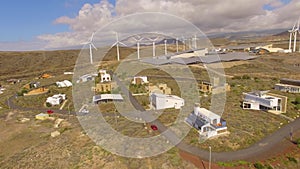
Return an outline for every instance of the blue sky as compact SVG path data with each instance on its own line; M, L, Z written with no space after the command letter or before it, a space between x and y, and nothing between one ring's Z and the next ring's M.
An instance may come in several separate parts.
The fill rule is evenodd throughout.
M68 31L69 29L67 25L58 24L54 24L53 21L58 18L62 16L76 17L81 7L86 3L90 3L92 4L97 3L101 0L2 0L0 7L0 19L2 23L0 27L0 41L4 42L15 41L27 41L34 40L35 37L42 34L51 34L61 32ZM115 0L108 0L112 3L115 4Z
M221 0L211 0L207 1L203 0L186 0L3 0L0 4L0 18L2 22L0 28L0 50L25 50L46 49L75 46L81 41L94 31L109 23L115 19L120 17L139 12L160 12L167 13L178 16L189 21L206 33L214 33L261 30L272 29L287 29L292 27L299 17L300 0ZM197 17L195 17L195 11L197 11Z

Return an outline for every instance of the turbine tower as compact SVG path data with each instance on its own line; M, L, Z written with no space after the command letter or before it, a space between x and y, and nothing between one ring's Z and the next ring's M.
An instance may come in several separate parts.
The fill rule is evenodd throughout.
M134 37L133 38L137 43L137 55L139 60L140 58L140 41L141 41L145 38L142 38L138 37L138 39Z
M183 35L181 39L182 40L183 46L183 51L187 50L186 49L186 40Z
M120 57L119 44L124 45L122 46L127 46L125 44L119 41L118 33L116 32L115 31L116 37L116 42L112 45L113 46L111 47L116 46L117 50L117 60L120 61Z
M91 37L90 38L88 42L83 43L81 43L85 45L89 45L90 60L90 63L93 64L93 56L92 49L93 47L96 51L97 49L93 43L94 32L93 32Z
M197 39L198 41L197 35L194 35L194 48L197 49Z
M165 38L164 43L165 51L165 55L167 55L167 40Z
M296 52L296 46L297 40L297 36L299 29L299 19L297 25L297 26L294 33L294 46L293 51Z
M159 37L154 38L156 39L147 38L152 42L153 50L153 58L157 57L156 56L155 43L158 39Z
M178 53L179 52L178 47L178 38L176 38L176 52Z
M292 29L293 30L288 30L289 34L290 32L289 46L289 51L292 51L291 47L292 45L292 39L294 34L295 26L296 26L295 23Z

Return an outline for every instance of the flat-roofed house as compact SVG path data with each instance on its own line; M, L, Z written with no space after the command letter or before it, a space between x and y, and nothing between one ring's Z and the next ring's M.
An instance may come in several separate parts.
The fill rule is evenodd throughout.
M150 103L152 107L156 110L160 110L170 108L180 109L183 105L184 107L184 99L181 98L177 96L173 95L168 95L156 93L151 93L150 96Z
M116 101L123 101L123 98L121 94L99 94L101 95L97 95L93 96L93 103L97 104L101 102Z
M243 109L260 110L276 112L278 113L280 112L285 113L286 111L287 97L271 93L270 93L267 91L254 91L256 92L243 93L244 97L243 103L242 106Z
M227 132L227 124L225 120L221 118L221 116L210 111L204 108L200 108L200 107L197 103L194 108L194 111L186 118L186 122L191 126L198 130L200 138L201 139L205 138L204 139L223 134Z
M277 90L290 93L300 93L300 80L296 80L283 78L284 79L280 79L280 83L279 84L275 84L275 90Z

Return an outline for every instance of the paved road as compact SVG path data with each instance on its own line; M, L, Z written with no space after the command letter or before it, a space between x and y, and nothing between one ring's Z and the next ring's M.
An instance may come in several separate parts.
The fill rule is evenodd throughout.
M278 149L284 148L285 145L281 144L285 139L289 138L289 133L292 126L294 132L300 131L300 120L299 118L294 121L284 126L271 135L270 135L248 148L236 151L230 152L218 152L220 153L212 152L212 161L226 161L249 160L254 160L252 159L262 160L262 158L268 158L263 154L272 154L273 150ZM199 157L204 160L208 160L209 152L198 148L194 146L186 144L185 142L181 142L176 146L181 150L187 152ZM128 97L135 108L143 113L145 110L137 101L122 83L119 79L115 77L116 81L120 87L123 93ZM16 109L24 111L36 111L45 112L49 109L45 108L29 108L18 106L11 100L16 99L14 95L7 100L6 104L12 109ZM150 123L155 124L158 128L161 133L168 128L157 120ZM169 132L166 136L172 142L177 139L174 134ZM70 111L64 110L54 110L55 113L64 114L68 114ZM110 113L104 113L103 116L114 116L114 114ZM70 114L74 115L78 115L78 113L71 111ZM141 118L149 118L146 113Z
M236 151L230 152L212 152L212 161L227 161L250 160L254 160L252 159L262 160L262 158L269 158L264 155L267 154L272 154L273 150L280 149L284 147L281 143L289 137L289 133L292 126L294 132L300 131L300 119L296 119L296 120L284 126L271 135L266 137L260 141L248 148ZM194 146L184 143L186 142L181 141L177 146L180 150L188 152L205 160L208 160L209 152L198 148ZM124 94L129 98L132 104L137 110L142 111L146 111L138 102L128 90L115 75L114 78ZM158 126L158 128L161 133L168 128L157 120L154 121L149 124L154 124ZM168 138L173 138L172 133L168 133L172 135L166 137ZM145 118L145 116L142 117ZM168 140L171 141L173 140Z

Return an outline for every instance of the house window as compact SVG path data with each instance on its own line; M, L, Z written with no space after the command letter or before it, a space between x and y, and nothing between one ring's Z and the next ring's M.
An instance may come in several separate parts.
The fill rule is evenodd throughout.
M251 104L247 103L244 103L243 106L244 109L250 109L251 108Z

